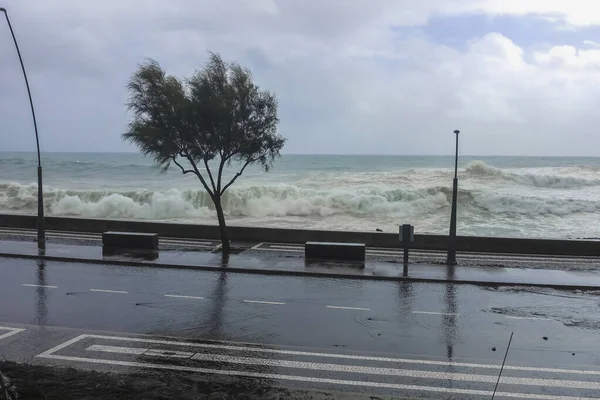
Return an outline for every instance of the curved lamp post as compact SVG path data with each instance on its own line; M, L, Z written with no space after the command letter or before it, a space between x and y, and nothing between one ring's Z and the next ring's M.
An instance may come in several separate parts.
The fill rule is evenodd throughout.
M447 265L456 265L456 235L457 213L457 200L458 180L457 176L458 154L458 138L460 131L455 129L456 140L455 163L455 171L453 182L452 205L451 212L451 216L449 236L448 244L447 261Z
M29 98L33 120L36 139L38 168L37 172L38 176L38 209L37 232L37 241L39 250L45 250L45 231L44 212L43 195L42 174L42 170L38 131L33 102L27 76L22 58L14 32L8 16L8 11L4 8L0 7L0 12L4 13L14 42L22 69Z

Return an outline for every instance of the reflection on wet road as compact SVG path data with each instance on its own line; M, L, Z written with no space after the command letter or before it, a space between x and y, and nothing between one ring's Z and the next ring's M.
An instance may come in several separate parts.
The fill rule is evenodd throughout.
M104 365L117 365L248 376L275 381L289 381L301 386L323 385L341 390L392 393L402 390L416 394L451 393L462 396L486 397L493 388L510 333L515 333L500 390L504 393L536 394L537 398L599 396L600 352L597 348L600 327L599 296L594 294L523 288L487 289L467 285L433 284L251 275L146 268L49 263L45 265L25 260L2 260L0 288L0 325L9 329L10 323L120 332L124 334L102 335L86 334L78 339L71 337L64 347L43 353L50 358ZM170 340L151 339L136 340L124 332L178 337ZM22 333L3 340L16 340Z

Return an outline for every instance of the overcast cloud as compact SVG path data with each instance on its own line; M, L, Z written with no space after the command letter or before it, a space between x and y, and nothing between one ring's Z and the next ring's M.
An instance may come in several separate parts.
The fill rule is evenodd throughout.
M280 100L280 133L289 139L285 153L452 154L452 130L461 128L462 153L484 155L600 155L600 8L600 2L588 0L148 0L0 0L0 6L7 7L24 57L38 115L42 151L135 151L119 139L129 119L125 106L127 78L147 56L158 60L172 75L187 76L206 62L207 48L250 68L260 85L275 92ZM1 16L0 27L0 150L32 150L35 143L24 83L7 25Z

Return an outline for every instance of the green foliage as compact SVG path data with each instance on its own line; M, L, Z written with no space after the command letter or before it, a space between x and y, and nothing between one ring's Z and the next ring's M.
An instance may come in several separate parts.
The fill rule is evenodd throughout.
M258 162L267 172L286 141L277 133L278 117L276 96L254 84L250 71L235 63L225 63L217 53L210 53L210 58L204 68L195 72L191 78L183 80L167 75L156 61L150 60L142 64L131 78L127 86L130 94L128 106L133 113L133 118L122 138L135 144L143 154L151 157L166 170L174 163L184 174L194 173L214 199L220 197L224 192L243 172L248 165ZM223 168L233 162L240 163L240 170L226 185L222 180ZM214 160L219 165L215 175L208 165ZM208 180L196 165L203 162ZM183 159L189 164L189 168L184 167Z

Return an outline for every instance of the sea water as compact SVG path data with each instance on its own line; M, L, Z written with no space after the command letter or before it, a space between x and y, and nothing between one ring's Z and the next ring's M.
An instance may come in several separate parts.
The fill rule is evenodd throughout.
M249 167L224 195L223 204L230 225L316 229L397 232L398 224L411 223L418 233L447 234L449 225L454 158L443 156L283 155L267 174L258 167ZM600 238L600 158L481 157L461 156L459 160L458 235L568 238ZM215 224L216 215L210 198L195 175L183 173L173 165L165 174L149 159L136 154L122 153L44 153L42 157L44 177L44 198L47 215ZM0 213L35 214L37 209L36 160L34 153L0 153ZM228 181L236 171L237 165L233 165L224 172ZM200 169L208 181L207 170Z

